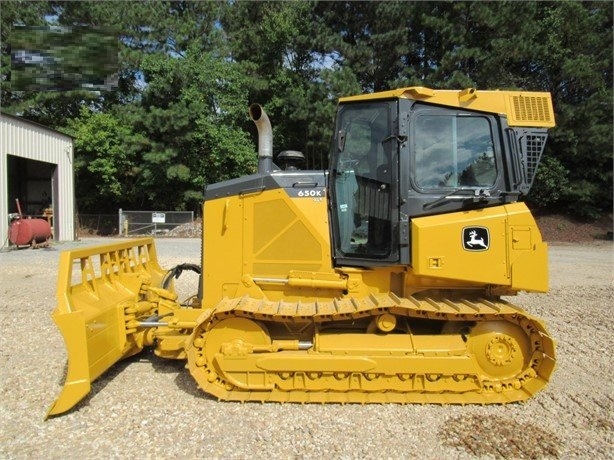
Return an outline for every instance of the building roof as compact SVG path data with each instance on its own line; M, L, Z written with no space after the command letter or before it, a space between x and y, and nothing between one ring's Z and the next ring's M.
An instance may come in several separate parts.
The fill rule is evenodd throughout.
M22 117L17 116L6 113L7 112L0 111L0 115L4 117L8 117L17 120L46 130L66 137L74 141L75 137L49 127Z

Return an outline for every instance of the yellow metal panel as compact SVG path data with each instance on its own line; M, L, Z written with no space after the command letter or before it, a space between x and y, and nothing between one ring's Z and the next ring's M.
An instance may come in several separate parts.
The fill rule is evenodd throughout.
M506 257L507 248L505 222L507 216L502 206L480 210L452 213L418 218L412 220L412 267L416 275L500 285L509 285L509 275ZM463 243L463 230L470 227L482 227L488 229L490 242L487 250L470 251L465 249Z
M512 250L528 250L532 248L531 227L511 227L511 234Z
M265 295L261 290L265 290L268 298L292 297L298 295L308 295L305 291L306 286L280 282L288 279L293 270L318 273L334 273L331 258L328 215L325 198L321 197L290 197L283 188L207 201L204 210L205 222L203 235L204 241L203 271L204 291L203 305L210 307L216 305L222 297L235 297L248 293L257 297ZM252 279L273 279L278 281L255 285Z
M522 202L507 205L477 210L417 218L412 220L412 267L414 275L429 277L438 282L442 280L453 280L507 287L517 291L522 290L540 292L548 291L547 245L542 241L540 232L530 212ZM463 231L475 227L487 229L489 236L488 249L477 245L472 249L462 243L470 241Z
M246 237L243 242L246 256L245 273L272 276L276 275L283 276L287 275L289 268L288 264L308 270L318 270L320 266L320 252L318 242L305 226L284 198L285 194L280 189L264 196L265 201L254 200L253 205L246 206L246 222L253 222L253 228L247 229L252 235L251 241Z
M397 98L402 98L425 101L430 103L506 115L509 126L540 127L555 127L554 112L550 92L504 91L493 90L483 91L471 88L460 90L437 90L421 87L409 87L388 91L340 98L340 102L348 102L366 100Z
M510 260L512 288L518 290L523 290L537 292L546 292L548 288L548 263L547 244L542 241L541 234L533 217L523 203L516 203L507 206L509 231Z
M546 243L538 243L531 252L526 252L519 254L515 254L516 256L511 265L511 279L512 283L511 287L516 290L521 290L535 292L547 292L549 282L548 278L547 247Z
M245 221L248 225L243 243L245 261L243 274L249 274L255 277L278 276L286 276L293 270L332 272L327 210L325 201L320 198L290 198L283 189L266 192L245 199Z
M296 217L292 211L284 201L280 199L276 199L272 201L257 202L253 206L253 222L255 229L253 233L253 248L256 253L264 250L266 246L270 246L271 242L271 235L278 235L283 233L285 229L291 225L296 221ZM276 196L281 196L279 190Z
M233 196L207 201L203 204L204 223L203 228L203 251L202 274L204 287L203 300L203 306L210 307L216 305L223 296L234 296L235 290L229 289L241 280L243 256L242 250L243 230L244 226L243 217L243 200L238 196Z

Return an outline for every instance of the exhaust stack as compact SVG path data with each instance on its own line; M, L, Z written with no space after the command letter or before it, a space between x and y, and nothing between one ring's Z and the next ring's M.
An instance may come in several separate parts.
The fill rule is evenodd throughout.
M273 161L273 152L272 129L270 121L262 106L258 104L252 104L249 108L249 114L251 119L256 125L258 132L258 172L262 174L270 172L275 168Z

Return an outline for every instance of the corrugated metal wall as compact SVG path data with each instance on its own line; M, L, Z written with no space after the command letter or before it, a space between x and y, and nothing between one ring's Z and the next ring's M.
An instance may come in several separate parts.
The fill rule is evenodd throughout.
M73 172L73 142L72 138L51 129L11 116L0 114L0 233L2 240L0 247L5 242L8 232L8 215L9 211L7 154L32 160L40 161L56 165L52 180L54 221L54 237L56 241L71 241L75 239L74 179Z

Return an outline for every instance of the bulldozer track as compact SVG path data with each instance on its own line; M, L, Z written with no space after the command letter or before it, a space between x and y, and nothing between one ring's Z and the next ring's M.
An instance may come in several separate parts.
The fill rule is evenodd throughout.
M555 344L542 323L518 307L500 298L471 297L445 298L411 296L404 299L389 293L360 298L307 302L267 301L247 297L223 300L215 309L206 310L201 316L188 344L188 368L202 389L220 400L239 401L318 403L412 403L465 404L505 403L526 400L546 385L555 365ZM483 347L485 356L443 350L428 356L418 353L407 353L396 361L404 365L395 372L343 371L327 371L304 369L297 371L277 369L273 361L251 375L246 370L243 385L227 375L223 358L217 355L218 362L212 362L205 349L209 335L221 322L231 318L241 318L266 325L284 324L329 325L343 321L380 316L384 314L419 319L477 324L511 324L518 332L510 337L492 332ZM476 362L481 358L494 366L505 366L519 347L517 341L529 344L522 368L512 376L492 377L482 371ZM322 355L305 350L292 352L286 359L307 357L305 363ZM259 353L268 357L276 353Z

